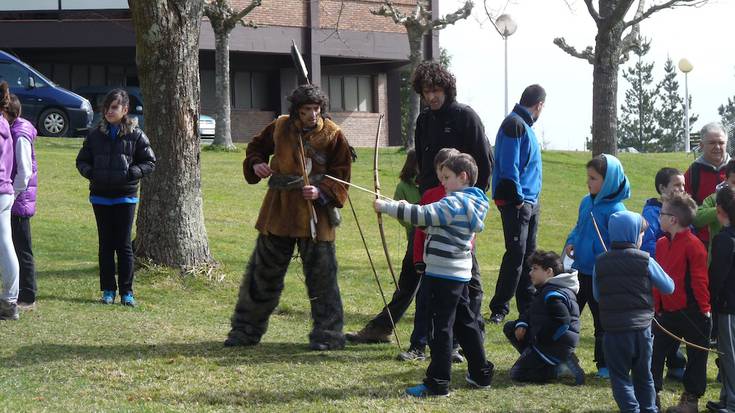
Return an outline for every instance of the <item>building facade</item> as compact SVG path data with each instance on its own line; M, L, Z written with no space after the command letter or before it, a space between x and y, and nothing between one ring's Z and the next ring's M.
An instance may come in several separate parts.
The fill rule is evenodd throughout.
M235 27L230 38L230 68L233 140L245 143L279 114L287 113L286 95L298 84L297 75L290 57L291 41L295 41L304 56L312 81L319 84L330 97L329 114L341 125L353 147L373 145L379 113L385 114L386 120L380 139L382 145L400 145L402 141L400 119L400 70L407 66L409 51L405 29L388 18L371 14L369 10L379 8L383 0L264 0L246 18L256 24L257 28ZM67 89L98 85L138 86L138 77L135 61L135 37L127 0L3 0L0 4L0 48L15 55ZM215 77L214 32L205 17L200 37L201 112L215 116ZM438 34L433 34L424 41L426 58L438 57ZM417 0L399 0L392 3L410 13ZM232 0L233 9L241 9L248 5L251 0ZM431 0L432 10L438 10L438 0Z

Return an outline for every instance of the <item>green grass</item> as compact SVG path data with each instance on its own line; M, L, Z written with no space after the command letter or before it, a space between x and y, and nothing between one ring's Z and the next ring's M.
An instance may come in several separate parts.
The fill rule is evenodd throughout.
M517 356L497 326L489 326L485 349L497 368L492 390L471 392L464 384L465 365L454 369L455 392L448 400L415 401L401 397L404 388L420 381L428 364L395 362L395 345L349 345L345 351L318 353L307 350L310 316L301 268L291 266L280 306L271 318L269 330L258 347L229 349L223 347L240 278L256 236L253 226L266 185L247 186L241 176L242 153L203 151L202 156L206 224L212 252L221 265L223 280L182 276L159 268L137 269L136 294L140 304L136 309L98 305L97 248L96 230L85 181L75 171L74 162L81 140L40 139L37 145L41 181L38 214L32 222L39 281L39 308L23 315L19 322L0 322L0 411L365 411L494 411L498 412L597 411L616 410L608 383L588 376L588 385L578 388L562 384L516 386L507 379L508 370ZM539 247L558 251L575 220L579 199L586 193L584 165L589 153L549 152L544 153L545 176ZM382 305L350 212L345 208L337 246L346 330L359 329ZM628 208L640 211L645 199L653 194L653 175L663 165L684 168L690 160L679 154L650 155L623 154L621 158L634 188ZM477 243L487 301L492 294L502 251L502 235L497 212L493 210ZM356 191L351 193L386 290L392 290L381 250L370 195ZM392 194L403 159L401 152L391 149L380 152L383 191ZM385 219L394 266L399 264L406 244L403 228L392 219ZM579 355L586 370L592 371L592 322L586 310ZM360 150L352 181L371 186L371 150ZM398 326L401 341L408 344L412 318L407 316ZM663 404L673 404L681 387L668 382ZM715 399L720 387L714 384L714 363L710 363L708 399Z

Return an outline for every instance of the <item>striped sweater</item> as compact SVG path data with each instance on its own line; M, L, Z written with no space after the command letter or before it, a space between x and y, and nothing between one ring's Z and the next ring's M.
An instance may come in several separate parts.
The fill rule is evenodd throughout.
M425 275L468 283L471 277L472 260L471 255L472 241L474 233L482 231L484 227L483 222L488 211L489 203L488 199L482 190L474 187L469 187L460 191L449 193L439 201L426 205L414 205L403 202L383 202L379 204L380 212L386 213L398 219L416 226L425 226L427 235L424 245L424 261L426 265Z

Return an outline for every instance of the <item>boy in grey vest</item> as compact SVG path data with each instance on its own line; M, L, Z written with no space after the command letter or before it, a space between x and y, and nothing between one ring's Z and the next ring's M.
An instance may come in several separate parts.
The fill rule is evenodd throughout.
M643 234L647 228L647 224L640 214L628 211L620 211L611 215L608 224L611 249L597 257L593 277L593 293L599 304L601 325L604 329L603 348L609 371L613 395L621 412L657 412L656 393L650 368L653 342L651 324L654 314L653 285L663 294L669 294L674 291L674 282L648 253L640 250Z

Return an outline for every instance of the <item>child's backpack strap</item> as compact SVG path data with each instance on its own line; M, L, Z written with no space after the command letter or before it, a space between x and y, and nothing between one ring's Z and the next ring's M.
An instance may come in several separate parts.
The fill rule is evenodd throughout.
M698 195L702 165L698 162L694 162L690 167L690 182L691 196L699 206L702 203L698 201Z

